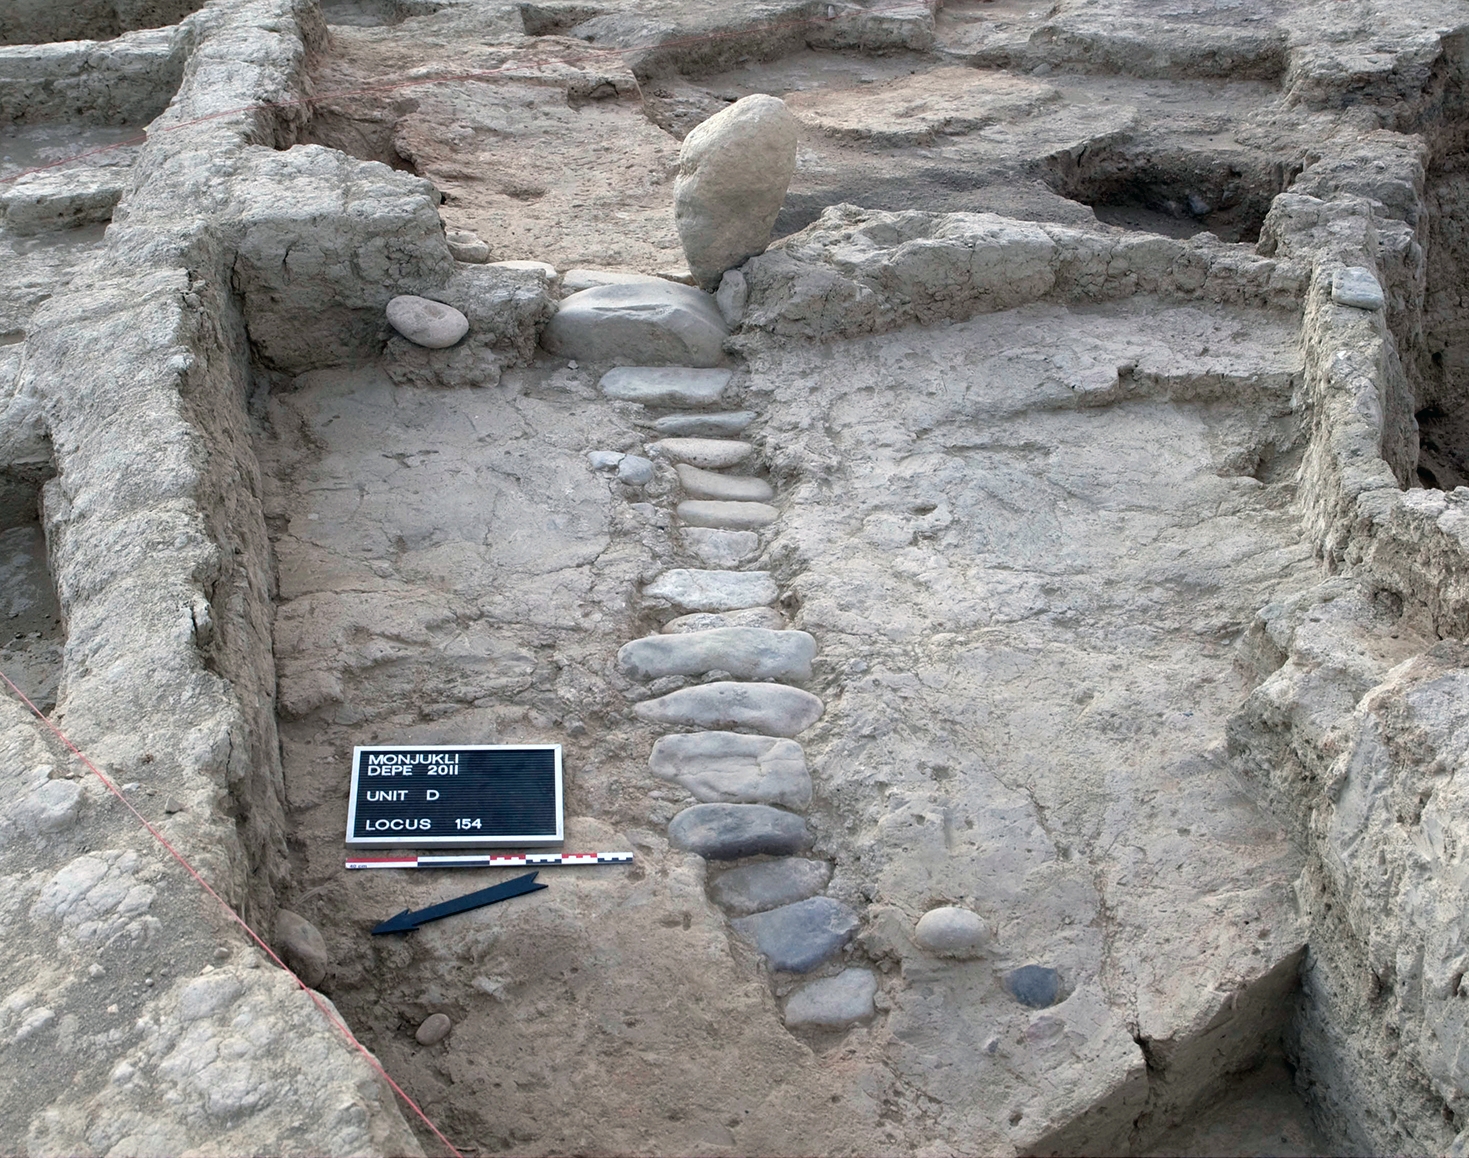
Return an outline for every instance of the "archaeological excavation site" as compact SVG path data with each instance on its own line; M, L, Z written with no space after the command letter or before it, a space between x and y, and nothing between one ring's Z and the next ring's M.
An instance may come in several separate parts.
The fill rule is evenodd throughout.
M0 0L0 1069L0 1152L37 1158L286 1155L832 1156L1469 1155L1469 8L1460 0L131 0Z

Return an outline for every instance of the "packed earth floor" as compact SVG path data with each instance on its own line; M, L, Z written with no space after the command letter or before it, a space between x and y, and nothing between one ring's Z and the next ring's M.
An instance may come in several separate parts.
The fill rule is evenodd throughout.
M33 1154L1469 1154L1469 957L1463 853L1469 842L1469 332L1463 266L1469 17L1457 0L1141 3L1130 0L749 2L422 0L16 0L0 14L0 766L0 1151ZM522 868L349 870L345 837L354 746L556 743L564 760L565 849L631 852L631 863L542 868L545 890L383 937L378 922L519 876ZM718 261L694 214L737 225L773 190L758 242ZM722 162L755 191L722 201L690 176Z

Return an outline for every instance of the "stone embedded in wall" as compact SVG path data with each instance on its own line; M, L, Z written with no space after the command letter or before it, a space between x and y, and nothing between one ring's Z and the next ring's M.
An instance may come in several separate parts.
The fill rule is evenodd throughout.
M729 333L712 297L694 288L659 280L605 285L584 290L565 298L542 334L542 345L554 355L588 362L639 365L671 365L713 368L723 360L722 343Z
M871 1018L876 1013L874 1001L878 987L877 975L869 969L849 968L834 976L816 979L795 990L787 1000L784 1016L787 1028L842 1028Z
M469 331L469 322L463 313L449 305L415 295L401 295L390 300L385 308L386 317L395 330L414 344L430 349L446 349L457 343Z
M604 396L613 400L637 402L647 406L700 407L718 404L734 373L725 369L696 369L685 367L617 367L603 375L599 385Z
M809 845L811 838L804 817L777 808L757 804L708 803L691 806L675 816L668 826L669 840L674 846L713 860L730 860L759 855L783 856L801 851Z
M692 611L719 612L767 605L774 602L779 592L773 578L766 571L740 571L706 570L676 568L664 572L643 588L644 598L661 601Z
M730 869L716 878L709 887L710 895L721 908L735 916L745 916L804 900L821 892L830 881L832 870L828 862L789 856Z
M820 965L849 942L860 926L860 918L849 906L827 897L819 896L731 921L731 927L741 936L752 942L765 955L773 969L801 973L808 972Z
M661 435L672 437L720 437L738 434L750 425L757 416L753 411L738 411L725 413L709 414L670 415L661 417L654 422L654 429Z
M1055 1004L1061 997L1061 984L1059 972L1052 968L1029 964L1011 971L1005 978L1005 987L1018 1002L1030 1008L1045 1008Z
M813 786L801 746L791 739L717 731L664 736L655 743L648 761L653 775L682 786L702 802L763 803L801 809L809 805Z
M325 978L330 964L324 939L313 924L295 912L281 908L276 915L274 929L275 947L286 964L306 985L316 988Z
M727 324L732 330L737 329L742 319L748 299L748 285L742 273L736 269L730 269L723 274L716 295L716 302Z
M741 729L778 736L793 737L811 727L821 716L824 709L821 700L808 692L778 684L755 684L720 681L676 691L662 697L634 704L634 711L640 718L657 723L712 729Z
M446 240L450 253L456 261L473 264L484 264L490 260L491 252L489 246L472 231L451 229L446 231Z
M739 464L754 454L754 446L744 441L699 437L669 437L650 443L647 448L652 454L672 461L710 470L724 469Z
M719 612L699 612L676 617L662 626L660 632L666 634L709 630L728 627L746 627L782 630L788 627L784 616L773 607L763 606Z
M626 643L617 654L618 668L630 678L647 681L670 675L697 675L712 671L723 671L736 678L755 680L780 679L809 680L816 647L814 638L806 632L733 627L698 632L653 635Z
M753 531L685 526L680 529L679 538L684 547L702 563L713 569L732 569L756 556L760 549L760 537Z
M678 503L675 509L679 522L685 526L732 530L746 530L770 525L779 519L778 509L764 502L686 500Z
M687 135L681 149L675 191L675 222L696 283L711 290L719 286L722 273L765 249L796 167L797 123L780 98L759 94L743 98L700 124Z
M940 956L961 958L978 956L989 942L989 930L983 919L970 910L955 906L944 906L925 913L916 924L913 940L921 948Z
M764 503L774 497L774 488L766 481L756 477L727 475L707 470L685 463L678 463L676 470L680 483L690 499L732 502L747 502Z
M1340 304L1371 311L1384 309L1385 299L1381 284L1371 270L1358 266L1339 269L1332 276L1331 293L1333 300Z

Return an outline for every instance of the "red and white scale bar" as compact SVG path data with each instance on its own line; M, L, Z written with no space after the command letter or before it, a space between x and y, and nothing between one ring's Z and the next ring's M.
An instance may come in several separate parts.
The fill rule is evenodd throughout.
M462 868L618 864L633 863L633 852L597 852L593 853L535 853L512 855L438 855L391 857L367 857L346 860L346 869Z

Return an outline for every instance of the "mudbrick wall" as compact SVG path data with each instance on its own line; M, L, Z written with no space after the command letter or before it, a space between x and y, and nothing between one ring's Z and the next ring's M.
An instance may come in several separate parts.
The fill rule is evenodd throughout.
M1116 3L966 24L967 5L749 7L450 4L353 7L370 30L353 42L310 0L217 0L204 6L20 7L0 32L2 123L69 122L114 134L113 160L3 185L6 302L0 322L0 515L43 529L55 606L53 719L252 926L313 901L336 965L324 991L451 1134L482 1150L1140 1153L1166 1146L1267 1058L1286 1063L1323 1146L1357 1152L1460 1152L1469 1099L1460 787L1469 685L1469 492L1423 487L1420 428L1451 447L1464 358L1460 173L1466 40L1458 13L1428 4L1371 8L1343 35L1337 5L1195 31ZM889 59L911 53L1032 78L1229 78L1280 92L1252 129L1281 158L1257 243L1101 228L1036 174L1081 171L1074 123L1004 205L902 209L835 199L742 270L748 296L726 345L783 518L758 549L784 594L770 615L813 633L827 719L807 743L817 782L809 816L835 899L862 920L845 958L877 980L868 1022L849 1031L789 1029L794 977L764 968L705 894L709 866L662 835L680 799L633 770L654 736L628 713L650 695L612 669L613 646L668 618L637 586L686 561L667 517L671 467L621 491L578 466L587 447L638 448L644 414L603 397L592 371L536 351L566 271L455 262L443 226L457 204L428 160L421 176L330 148L310 101L336 37L363 52L414 20L443 46L480 36L498 68L533 41L624 48L619 68L528 71L561 104L644 102L666 124L722 98L689 90L687 77L819 51ZM35 1153L419 1153L420 1142L373 1068L51 733L11 698L0 707L0 768L12 788L0 825L0 1140ZM580 837L635 846L640 866L556 894L552 908L388 949L357 950L366 913L399 893L352 894L331 874L333 751L366 727L443 739L449 727L511 736L557 729L587 774L569 793ZM486 531L466 509L460 540L390 509L358 540L305 528L388 456L418 467L446 447L467 463L489 446ZM1057 962L1055 1008L1018 1012L988 965L925 956L910 929L925 908L964 902L998 931L995 963ZM403 292L444 296L471 319L465 347L429 354L388 335L381 309ZM409 1044L395 1006L478 1022L520 1076ZM546 1041L629 1069L559 1082L534 1056ZM976 607L975 575L1041 572L1040 555L1076 564ZM1116 787L1131 750L1169 769L1163 801ZM1154 853L1208 882L1202 902L1148 876ZM1383 291L1378 310L1338 301L1344 273L1365 270ZM982 746L1047 753L1025 784ZM1114 124L1094 135L1124 169L1144 151ZM1124 756L1095 746L1063 718L1087 711ZM1136 642L1138 615L1168 632L1164 659ZM1068 525L1065 505L1092 492L1110 499ZM1207 519L1229 520L1204 546L1179 535ZM22 241L60 226L71 241L52 252ZM378 454L375 434L408 428L410 441ZM1011 480L987 499L965 472ZM414 144L402 123L373 152ZM1112 572L1136 598L1089 585ZM768 25L821 19L809 36Z

